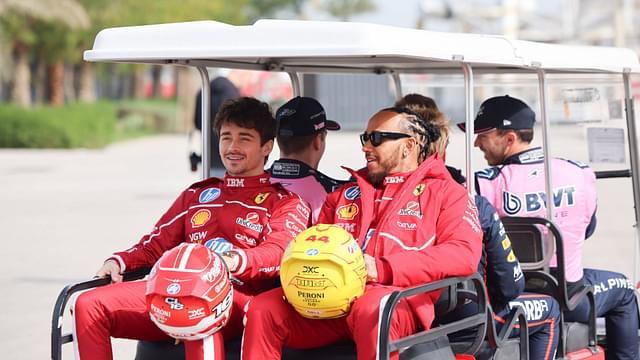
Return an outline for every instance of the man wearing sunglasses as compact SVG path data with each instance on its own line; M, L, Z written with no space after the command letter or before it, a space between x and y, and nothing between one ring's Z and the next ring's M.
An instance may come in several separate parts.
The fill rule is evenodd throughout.
M431 143L438 137L437 129L406 108L387 108L378 112L370 119L366 130L360 137L367 165L366 169L350 172L357 181L345 185L329 195L321 211L318 222L341 225L355 237L365 254L367 284L364 294L353 303L349 314L340 318L319 320L301 317L283 298L283 292L280 288L269 291L253 299L248 311L242 353L244 359L280 359L283 345L293 348L313 348L351 339L355 342L359 360L376 359L380 308L389 294L395 290L435 281L452 276L467 276L476 271L482 244L482 233L473 200L462 186L453 181L440 158L426 156ZM439 296L437 292L415 296L399 303L391 324L390 337L396 339L415 333L418 328L428 329L434 317L433 305ZM392 357L397 359L398 354L393 352Z
M529 360L549 360L555 357L559 338L560 306L557 301L550 296L531 293L523 293L525 286L525 280L519 261L515 255L502 223L494 207L482 196L476 194L475 199L483 232L483 246L482 257L478 266L478 272L485 281L496 327L499 331L506 324L505 319L514 306L522 307L527 315L529 338ZM404 106L419 114L424 120L435 125L441 135L431 146L430 153L436 153L444 160L449 140L449 121L439 110L433 99L417 94L408 94L396 102L396 106ZM467 302L436 321L443 323L449 323L477 313L477 303ZM463 184L467 181L457 168L446 166L456 182ZM457 341L467 339L470 333L461 333L451 337ZM517 337L520 329L515 327L509 337Z

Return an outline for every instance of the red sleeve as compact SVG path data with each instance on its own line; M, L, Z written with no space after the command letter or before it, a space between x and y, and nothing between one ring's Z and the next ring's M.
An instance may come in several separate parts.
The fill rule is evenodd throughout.
M405 251L384 256L377 265L378 276L381 282L403 287L432 282L454 276L468 276L476 271L481 253L483 235L480 225L474 200L468 196L465 189L454 183L455 187L447 184L448 188L443 190L449 194L443 197L444 200L436 224L435 245L430 246L421 251ZM418 264L424 264L424 266L415 266Z
M265 232L261 241L258 246L248 249L237 249L230 250L239 256L238 266L232 274L242 280L252 280L273 278L278 276L283 253L289 242L310 225L311 211L307 203L295 194L287 197L275 205L269 221L265 227Z
M114 253L111 258L118 261L122 271L135 269L153 265L165 251L171 249L184 241L185 232L184 223L184 217L187 213L187 209L192 197L195 192L188 189L183 192L163 215L155 225L151 233L145 234L138 243L127 250Z

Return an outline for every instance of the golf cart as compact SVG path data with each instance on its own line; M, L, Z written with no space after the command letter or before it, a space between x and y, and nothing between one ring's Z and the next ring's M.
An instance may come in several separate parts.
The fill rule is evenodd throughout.
M302 74L372 74L389 77L398 99L403 95L402 74L463 74L464 116L467 128L473 127L475 79L489 74L499 80L522 75L534 76L539 98L539 118L542 125L542 142L545 155L550 154L550 132L547 82L549 74L616 77L624 89L624 100L631 166L630 171L608 175L632 177L634 202L640 205L640 184L638 180L638 153L630 75L640 72L640 64L635 53L628 49L556 45L514 40L499 36L443 33L357 23L273 20L261 20L250 26L235 26L213 21L202 21L104 29L97 35L93 49L85 52L85 60L185 66L197 68L202 82L202 110L203 128L210 128L210 100L208 67L284 72L289 74L295 95L305 95ZM380 359L387 359L392 351L401 351L401 359L451 359L464 356L499 359L528 358L526 331L522 331L519 339L508 340L509 332L519 320L521 329L525 330L523 310L515 308L502 332L496 333L482 280L473 275L469 278L451 278L394 293L385 306L379 341ZM388 322L395 306L401 298L437 289L446 289L437 311L446 313L470 298L480 304L478 313L468 318L435 328L392 342L388 338ZM594 311L591 321L572 334L572 324L562 324L561 341L558 352L558 358L604 359L604 351L596 344ZM62 344L74 341L73 334L62 334L62 322L67 304L73 293L109 283L105 278L67 286L58 297L52 320L52 359L60 359ZM561 242L557 236L555 249L542 244L543 252L535 252L536 226L545 225L553 232L553 206L548 206L546 222L532 225L519 219L507 229L524 244L516 251L519 258L529 259L555 251L561 256ZM568 300L563 278L549 275L543 262L540 270L534 270L555 286L553 294L559 300L563 311L569 311L584 297L593 298L588 286ZM354 358L353 346L347 343L346 348L325 348L307 352L288 351L286 358ZM210 132L202 131L202 178L210 177ZM476 338L468 343L449 343L446 335L466 328L476 328ZM464 169L468 180L473 177L472 156L473 133L466 133ZM138 359L156 358L152 353L156 348L168 356L163 345L140 342ZM550 188L552 173L545 156L546 189ZM145 270L124 275L131 280L144 277ZM528 227L522 236L516 235L518 224ZM547 204L553 204L551 191L546 191ZM639 219L640 209L635 207L635 220Z

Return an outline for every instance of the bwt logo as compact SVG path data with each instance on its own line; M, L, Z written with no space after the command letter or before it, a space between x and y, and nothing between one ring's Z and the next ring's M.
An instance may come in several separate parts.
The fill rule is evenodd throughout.
M504 210L507 214L512 216L520 213L524 205L525 213L531 213L546 209L546 196L545 192L532 192L524 193L523 198L515 194L504 190L503 195L503 204ZM569 186L561 187L554 190L553 197L554 206L558 208L564 205L570 207L575 205L575 199L576 187L572 185Z

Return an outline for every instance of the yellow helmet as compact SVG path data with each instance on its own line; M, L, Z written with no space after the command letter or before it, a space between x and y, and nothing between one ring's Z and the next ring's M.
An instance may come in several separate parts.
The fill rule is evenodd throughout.
M366 273L363 254L357 242L352 235L341 227L336 225L318 224L303 231L290 243L284 254L280 271L280 277L286 300L303 316L309 318L336 318L348 314L352 302L363 294L366 281Z

